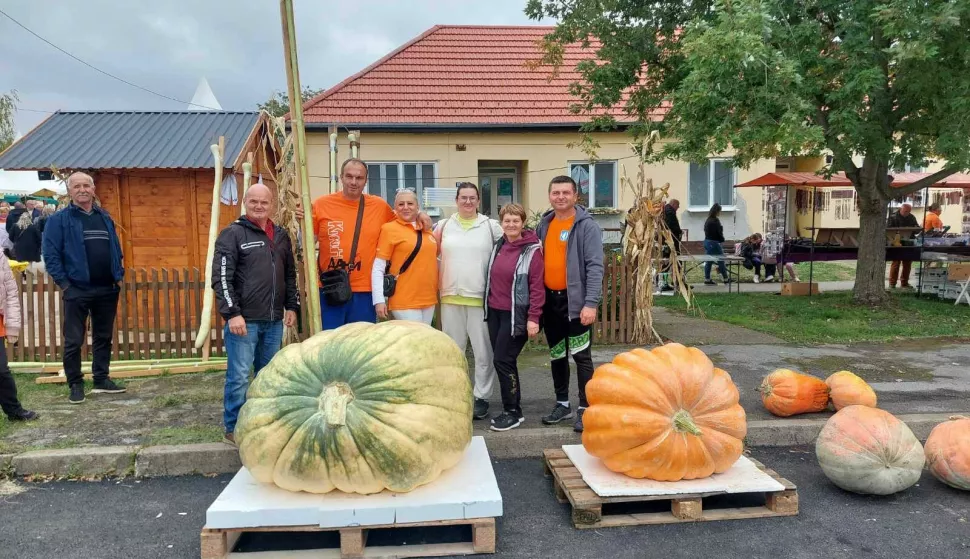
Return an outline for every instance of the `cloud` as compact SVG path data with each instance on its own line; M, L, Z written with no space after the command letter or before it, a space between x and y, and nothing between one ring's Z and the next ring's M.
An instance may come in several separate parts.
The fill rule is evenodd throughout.
M100 69L157 92L187 102L191 97L200 78L206 77L221 105L228 110L252 110L275 90L286 89L278 3L265 0L155 0L148 2L118 2L114 0L36 0L3 7L8 14L50 41ZM301 81L306 86L323 89L334 85L436 24L533 25L523 14L525 0L407 0L369 0L354 3L295 0ZM35 38L0 15L0 91L17 89L22 107L44 111L63 110L182 110L186 106L133 88L88 68ZM26 131L37 125L47 115L39 112L20 111L15 122L18 129Z

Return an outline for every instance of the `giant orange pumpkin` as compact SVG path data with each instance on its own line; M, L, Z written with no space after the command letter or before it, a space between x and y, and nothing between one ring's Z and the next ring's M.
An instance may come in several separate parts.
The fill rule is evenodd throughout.
M825 382L829 389L829 395L836 411L851 405L861 405L869 407L877 407L877 397L875 391L860 377L849 371L839 371L829 376Z
M970 418L961 416L953 416L950 420L937 425L931 432L925 444L925 454L928 467L932 475L944 483L957 489L970 490Z
M740 457L746 432L745 412L739 403L739 392L728 373L715 367L708 357L698 349L672 343L651 350L637 349L617 355L612 362L598 367L585 389L589 405L584 416L583 445L590 454L600 458L608 469L633 477L667 481L702 478L728 470Z
M862 494L888 495L908 488L919 480L925 461L923 447L907 425L886 411L859 405L845 407L830 418L822 429L816 441L816 455L823 472L834 484L843 489Z
M804 413L819 412L825 410L828 404L829 388L822 379L785 369L777 369L766 377L759 388L765 408L774 415L784 417Z

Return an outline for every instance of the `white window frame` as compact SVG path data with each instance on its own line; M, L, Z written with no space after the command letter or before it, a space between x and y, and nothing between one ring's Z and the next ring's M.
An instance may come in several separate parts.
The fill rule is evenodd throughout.
M708 212L713 204L715 199L715 176L714 174L717 162L729 162L730 164L731 159L726 157L716 157L707 159L708 165L708 202L707 206L695 205L691 201L690 188L691 181L690 172L691 167L689 162L687 168L687 189L688 211L693 212ZM722 211L727 212L736 210L737 206L737 192L733 185L737 184L737 167L732 165L730 178L732 203L728 205L722 204Z
M364 161L368 168L368 180L365 186L365 192L369 194L375 194L386 200L393 200L392 196L387 195L395 192L405 186L404 165L416 165L416 194L420 203L423 198L423 181L422 168L426 165L432 165L434 174L432 187L437 187L438 169L438 163L434 161ZM370 171L368 167L372 165L381 165L382 192L370 192L369 188L370 184ZM387 183L386 177L385 168L392 165L397 167L398 177L396 186ZM386 190L394 188L389 194ZM394 202L389 202L392 206Z
M613 204L605 207L611 209L616 209L619 202L619 165L617 160L599 160L595 161L583 160L571 160L567 161L566 172L566 176L572 176L572 167L575 165L587 165L589 170L590 194L589 204L588 208L605 208L603 206L595 206L595 168L596 164L609 163L613 164L613 191L612 196L613 200ZM579 184L576 188L579 189Z

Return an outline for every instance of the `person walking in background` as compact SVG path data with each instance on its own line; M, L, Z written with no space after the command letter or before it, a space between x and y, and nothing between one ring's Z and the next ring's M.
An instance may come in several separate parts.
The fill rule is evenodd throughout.
M490 430L505 431L518 427L525 420L520 406L521 392L517 359L528 339L537 336L545 296L542 249L538 236L535 232L523 229L527 216L523 206L512 203L503 206L499 213L504 236L493 246L487 266L486 301L486 316L489 336L494 355L494 367L498 374L504 412L491 421Z
M375 258L371 273L372 297L376 315L379 319L387 319L389 310L395 319L423 322L431 325L438 296L438 245L431 230L423 227L418 221L419 209L416 193L409 190L397 191L395 199L396 220L381 226Z
M709 256L720 257L724 256L723 248L721 244L724 242L723 229L722 225L719 219L719 214L722 208L717 202L711 208L707 219L704 225L704 230L705 236L704 245L705 253ZM705 285L717 285L711 278L711 268L715 262L707 261L704 264L704 271ZM718 271L722 277L725 284L729 284L731 280L728 274L725 264L723 260L717 260Z
M113 220L106 212L94 203L96 187L91 176L76 171L67 179L67 190L72 202L64 209L49 216L45 227L42 244L42 255L48 273L62 291L64 355L63 364L70 390L69 403L79 404L85 400L80 350L84 341L86 320L90 315L93 343L92 375L94 380L92 393L121 393L127 390L108 378L117 306L121 282L123 278L122 251Z
M479 213L480 193L476 185L467 181L458 185L456 196L458 212L438 223L434 230L440 251L440 263L441 327L464 352L470 340L475 364L473 393L475 398L473 418L486 419L496 376L489 330L485 323L484 298L488 264L494 244L502 237L502 229L497 221Z
M246 213L221 231L216 241L212 267L214 271L212 285L219 312L225 321L224 335L227 357L227 366L224 393L224 441L235 445L234 430L239 412L246 400L250 368L255 378L282 346L283 326L295 326L299 303L296 281L296 268L291 240L285 229L273 223L270 217L275 211L275 196L267 186L257 183L249 188L244 197Z
M10 369L6 349L6 342L12 346L18 342L21 324L20 292L6 256L0 254L0 408L10 421L27 421L37 419L41 417L36 412L23 408L18 398L16 384Z
M911 270L912 261L905 261L893 260L890 265L889 280L890 288L896 288L897 282L899 282L903 288L910 288L909 281ZM919 228L920 226L916 218L912 213L912 208L911 204L903 203L898 210L891 215L887 222L887 227L892 228L899 228L906 227ZM915 232L910 236L916 236Z
M586 384L593 377L593 367L591 353L592 325L595 321L602 295L603 257L602 231L585 208L577 205L578 194L576 182L570 176L556 176L549 184L549 198L552 209L543 215L538 227L538 234L543 247L545 298L542 321L550 351L551 366L556 398L556 403L551 413L541 418L544 424L551 425L573 417L569 399L569 354L576 364L579 393L579 407L574 424L574 431L583 432L583 414L588 404L585 391Z

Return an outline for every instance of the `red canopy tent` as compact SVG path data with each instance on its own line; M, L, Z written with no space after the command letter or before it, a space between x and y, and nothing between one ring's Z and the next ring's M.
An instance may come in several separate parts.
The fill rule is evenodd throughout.
M812 198L814 202L816 188L838 188L853 187L852 183L842 171L828 177L812 172L776 172L766 174L747 182L735 185L735 188L748 187L775 187L780 186L788 188L809 189L813 191ZM925 187L925 191L928 195L929 188L958 188L970 191L970 174L954 174ZM900 172L892 175L893 179L890 184L890 188L902 188L933 174L921 172ZM809 283L813 278L815 252L813 242L809 259L810 266L809 277ZM812 217L812 229L815 230L815 211L813 206ZM786 205L785 228L787 237L787 203ZM922 281L921 276L919 293L921 293ZM922 256L922 244L919 252Z
M747 187L788 186L800 188L852 187L852 183L843 172L835 173L830 178L811 172L777 172L767 174L744 183L735 185L736 188ZM970 174L953 174L929 186L931 188L955 188L970 189ZM907 186L933 173L900 172L893 175L892 188L899 188Z

